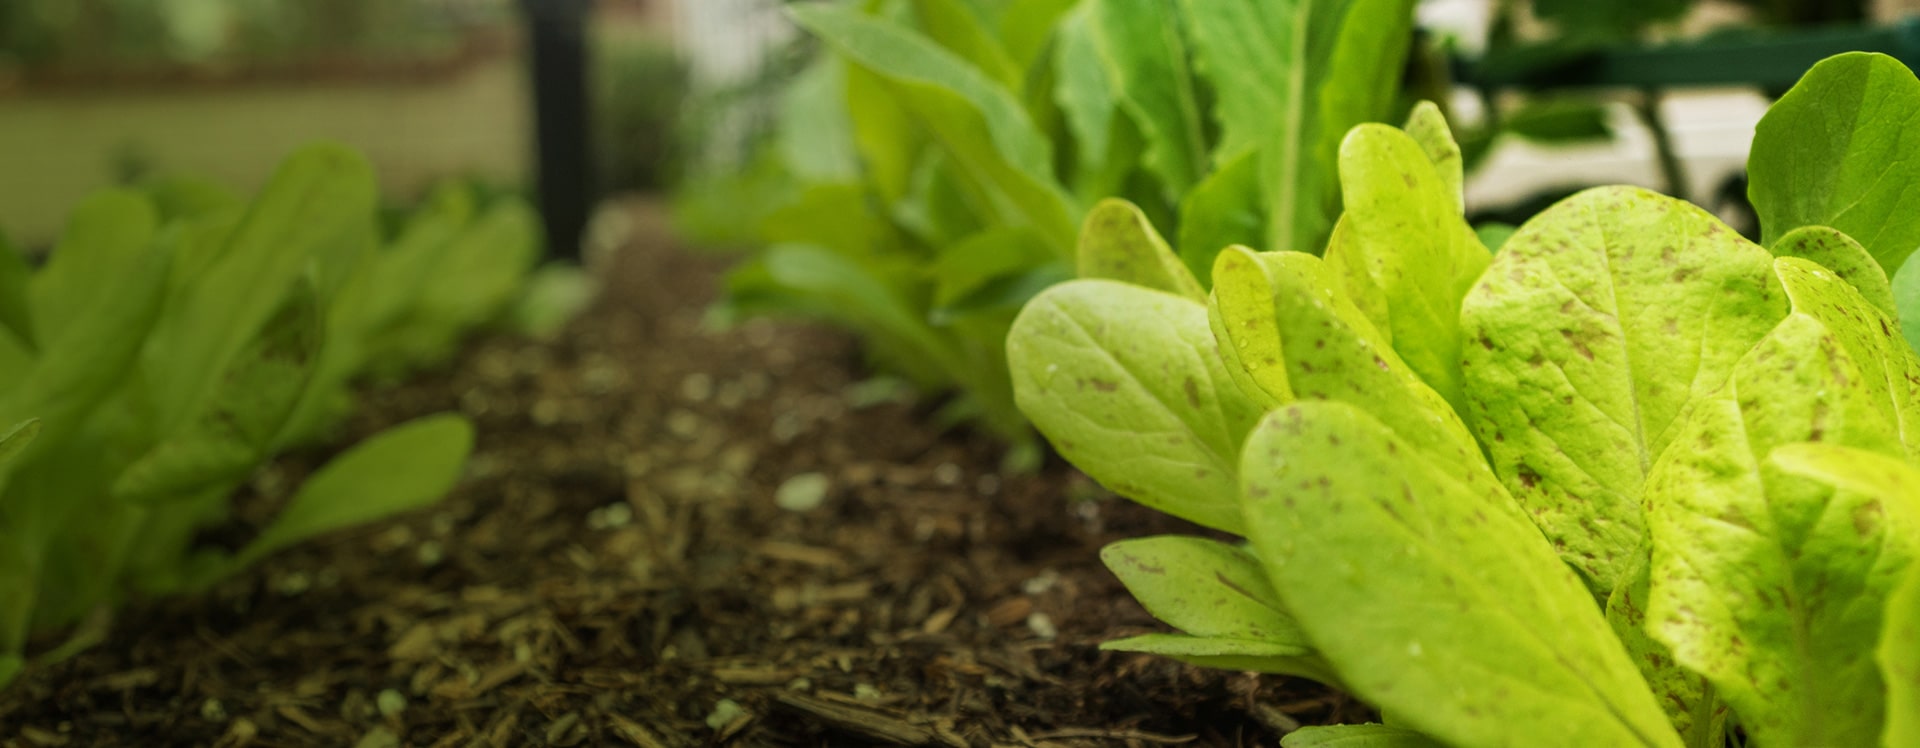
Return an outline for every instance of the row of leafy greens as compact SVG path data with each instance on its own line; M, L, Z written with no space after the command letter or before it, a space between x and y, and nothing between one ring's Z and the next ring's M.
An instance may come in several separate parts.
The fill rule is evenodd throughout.
M1900 331L1920 314L1920 275L1904 261L1920 242L1920 134L1906 124L1920 107L1920 80L1891 57L1850 53L1821 62L1759 124L1748 170L1765 241L1749 242L1694 205L1633 187L1592 188L1545 210L1490 254L1462 219L1457 149L1435 109L1420 107L1404 129L1363 124L1346 135L1337 160L1345 208L1322 255L1229 247L1212 262L1210 293L1144 221L1089 224L1078 245L1084 277L1040 293L1016 320L1008 346L1019 405L1062 454L1121 496L1246 539L1245 544L1174 535L1117 542L1102 556L1149 611L1178 630L1110 642L1109 648L1167 655L1200 664L1303 676L1341 687L1381 708L1384 724L1309 728L1285 737L1283 746L1713 746L1920 746L1920 444L1920 359Z
M114 604L129 597L190 591L306 537L432 502L447 492L462 470L474 436L466 419L452 413L424 417L371 436L325 465L291 495L272 522L242 547L226 549L196 543L197 532L228 520L230 497L264 461L290 447L326 438L345 414L351 381L363 374L400 371L445 355L459 336L495 316L517 297L537 256L535 217L518 199L481 205L466 188L447 187L412 215L393 242L381 243L373 171L359 154L322 144L290 157L251 202L207 183L182 179L95 194L76 209L63 236L39 268L14 247L0 245L0 422L11 425L0 450L0 684L17 675L36 636L58 633L79 621L104 621ZM64 645L39 654L42 661L56 660L99 637L101 626L84 626Z
M794 5L793 18L825 44L825 53L795 80L782 107L772 169L785 178L746 203L771 203L759 216L736 204L730 218L751 225L749 240L763 247L729 278L727 310L734 314L786 313L830 318L864 335L875 358L926 389L960 391L946 417L977 420L1017 443L1032 436L1014 405L1004 355L1005 335L1018 309L1040 289L1071 278L1077 230L1096 200L1123 195L1160 226L1174 227L1178 257L1188 267L1204 270L1227 244L1307 250L1323 243L1340 208L1333 161L1341 134L1357 123L1392 119L1411 32L1413 0L1303 0L1280 7L1248 0L878 0ZM1134 220L1111 212L1097 220Z

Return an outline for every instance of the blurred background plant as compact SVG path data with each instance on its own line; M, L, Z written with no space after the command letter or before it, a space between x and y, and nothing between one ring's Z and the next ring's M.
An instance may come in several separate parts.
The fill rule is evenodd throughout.
M0 6L0 63L33 70L96 70L107 67L158 62L201 65L250 65L331 59L429 56L451 52L470 42L476 30L498 31L512 16L508 0L333 0L321 3L298 0L10 0Z

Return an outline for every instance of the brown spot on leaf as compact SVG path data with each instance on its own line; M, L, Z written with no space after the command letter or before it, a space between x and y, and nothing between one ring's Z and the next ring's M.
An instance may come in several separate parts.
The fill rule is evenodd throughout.
M1882 524L1884 509L1879 501L1869 501L1855 508L1852 518L1854 527L1863 540L1874 537L1878 532Z
M1579 355L1590 361L1594 360L1595 356L1585 337L1567 329L1561 329L1561 336L1572 346Z

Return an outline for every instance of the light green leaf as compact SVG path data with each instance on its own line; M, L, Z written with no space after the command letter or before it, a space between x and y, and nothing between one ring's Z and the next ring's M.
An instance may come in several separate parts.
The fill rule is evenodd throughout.
M1830 226L1857 240L1892 275L1920 244L1920 222L1910 218L1920 212L1920 192L1908 188L1920 179L1920 128L1913 127L1916 112L1920 112L1920 82L1900 61L1882 54L1848 53L1829 58L1814 66L1787 94L1773 104L1757 126L1748 164L1750 177L1749 196L1759 216L1765 243L1771 246L1790 231L1805 226Z
M936 309L950 307L960 303L995 282L1024 273L1051 262L1051 253L1043 238L1027 227L1002 227L988 228L941 250L927 269L927 275L934 285L933 304Z
M1114 492L1145 505L1214 528L1237 532L1241 526L1236 472L1240 442L1260 411L1233 386L1216 352L1203 305L1175 295L1108 280L1079 280L1055 286L1029 302L1016 320L1006 343L1018 407L1065 457Z
M1281 740L1281 748L1441 748L1441 744L1417 732L1397 727L1377 724L1355 725L1308 726L1287 734Z
M1897 316L1901 321L1901 328L1910 348L1920 351L1920 263L1904 265L1891 279L1891 290L1896 306Z
M473 219L477 207L473 190L462 184L452 183L435 188L409 218L398 236L378 254L377 266L364 315L370 328L377 331L397 323L414 307L422 289L435 275L435 267L448 252L457 251L457 239Z
M1341 401L1360 408L1388 425L1403 439L1484 473L1485 466L1467 428L1452 408L1405 364L1340 287L1340 281L1321 259L1298 252L1254 253L1234 247L1217 260L1210 322L1228 365L1243 372L1242 388L1255 387L1268 395L1261 402L1270 407L1297 399Z
M458 480L473 444L473 426L459 415L443 414L413 420L366 439L321 468L296 493L284 511L234 558L241 567L294 543L313 536L430 504L444 496Z
M911 0L919 21L919 28L936 43L972 65L988 78L1006 90L1017 94L1024 88L1024 70L1017 65L981 17L962 0Z
M919 35L850 9L818 4L793 5L792 14L801 25L826 40L851 61L888 82L887 89L954 158L955 164L986 192L994 210L1004 223L1030 226L1044 234L1064 257L1073 245L1076 212L1051 176L1052 152L1050 144L1029 119L1018 98L963 61Z
M11 243L4 234L0 234L0 325L10 332L23 349L30 352L37 350L39 343L32 312L29 286L33 272L20 249Z
M1490 252L1498 252L1517 231L1518 227L1508 224L1496 222L1488 222L1475 227L1475 231L1483 245L1487 247Z
M1337 684L1327 663L1315 654L1273 590L1256 558L1247 550L1204 538L1168 535L1126 540L1105 546L1100 558L1152 615L1186 634L1147 634L1105 643L1103 649L1161 654L1202 666L1292 674Z
M0 688L4 688L8 684L24 669L24 660L16 654L0 654Z
M781 98L779 128L775 135L782 162L799 181L854 182L861 176L861 164L854 138L855 125L851 122L847 89L847 65L840 57L821 54L789 83Z
M1784 296L1773 278L1770 256L1697 207L1638 188L1608 187L1581 192L1533 218L1508 240L1462 305L1463 364L1470 419L1497 472L1560 552L1603 597L1617 585L1643 540L1640 493L1649 466L1674 438L1690 400L1720 387L1736 361L1785 314Z
M1179 630L1198 637L1235 639L1307 647L1306 640L1272 587L1258 561L1249 551L1217 541L1193 536L1165 535L1125 540L1107 545L1101 552L1102 561L1153 616Z
M1220 253L1230 246L1256 247L1265 244L1267 220L1260 181L1258 152L1249 152L1227 163L1207 177L1180 201L1178 241L1180 257L1192 273L1203 279L1209 276Z
M29 419L15 425L3 435L0 435L0 470L6 466L37 438L41 429L41 422L36 419Z
M543 264L527 278L523 292L513 305L509 318L512 330L535 339L551 340L591 306L604 286L600 277L580 267L564 262Z
M100 282L101 274L130 266L149 250L158 227L158 214L145 196L133 190L113 189L91 195L72 211L66 231L44 265L29 281L28 292L34 321L38 326L34 339L44 344L57 339L72 322L96 304L109 289Z
M1089 213L1081 231L1078 252L1078 275L1083 278L1106 278L1204 301L1206 293L1194 276L1173 252L1139 208L1123 200L1107 199L1098 204Z
M1057 83L1054 96L1074 141L1078 172L1095 172L1101 168L1109 153L1108 144L1118 103L1099 53L1088 11L1089 4L1081 4L1063 19L1058 30L1053 62Z
M897 202L905 197L911 185L916 168L926 160L919 158L927 145L928 135L914 122L912 113L893 94L885 78L859 65L843 64L848 118L852 125L854 141L866 178L888 202ZM805 142L793 139L792 147L805 147Z
M1201 116L1188 66L1187 44L1182 35L1182 21L1170 0L1087 0L1096 43L1107 69L1108 79L1123 108L1147 139L1142 159L1146 169L1157 177L1170 203L1186 193L1206 174L1208 153Z
M1217 254L1212 272L1212 292L1208 301L1209 324L1228 373L1244 394L1266 409L1295 400L1277 316L1275 274L1317 272L1317 265L1303 253L1260 253L1235 245ZM1292 269L1296 265L1311 265L1303 269Z
M417 289L415 314L445 327L450 341L476 326L497 319L520 292L528 273L539 258L540 242L539 216L522 200L513 198L497 201L469 225L453 241L435 267L430 281Z
M1146 634L1102 643L1101 649L1163 656L1198 666L1240 672L1258 672L1298 676L1337 686L1338 681L1327 664L1304 645L1219 637L1202 637L1177 634Z
M1676 661L1706 676L1735 711L1747 733L1766 745L1871 744L1884 714L1879 676L1865 643L1878 635L1883 597L1915 555L1917 509L1909 492L1920 487L1920 478L1893 456L1912 459L1917 435L1906 425L1916 408L1920 361L1851 284L1807 260L1785 256L1774 261L1775 271L1793 305L1792 313L1739 361L1726 388L1703 400L1647 479L1648 523L1654 542L1650 617L1653 636L1672 648Z
M1464 164L1462 152L1438 106L1429 101L1421 101L1413 109L1404 128L1406 134L1412 138L1426 155L1446 192L1453 200L1456 212L1464 213Z
M1860 379L1834 379L1835 390L1846 389L1849 397L1862 397L1897 441L1887 452L1920 461L1920 358L1905 344L1894 322L1882 314L1852 285L1831 271L1800 258L1780 258L1775 261L1775 271L1792 302L1793 317L1813 320L1824 333L1820 346L1836 343L1847 359L1847 370L1859 372ZM1787 407L1803 393L1794 393L1784 398L1771 398L1767 407ZM1805 377L1795 382L1824 381ZM1847 442L1856 446L1877 446L1871 444ZM1809 433L1809 441L1820 441Z
M1407 0L1302 0L1273 8L1252 0L1182 0L1200 70L1214 86L1215 116L1221 123L1222 141L1215 155L1222 166L1250 151L1257 152L1257 183L1262 185L1268 235L1254 245L1270 250L1318 251L1339 208L1334 162L1340 140L1352 126L1388 116L1411 32L1411 3Z
M342 146L322 145L306 148L286 160L231 234L221 233L222 244L190 282L192 291L182 293L155 331L156 344L144 361L157 408L156 425L162 433L176 429L201 412L231 361L273 315L295 279L308 270L311 263L367 241L374 216L375 186L372 169L362 156Z
M1049 41L1058 41L1063 17L1077 10L1081 0L1010 0L1000 12L996 25L1008 55L1019 69L1028 70L1036 66Z
M57 340L50 340L16 387L0 395L0 423L17 423L34 417L45 422L37 444L59 448L81 430L87 418L124 383L163 306L170 256L165 251L148 251L96 282L100 287L97 302L79 310Z
M1553 736L1561 746L1681 746L1649 689L1585 588L1495 480L1454 457L1419 448L1352 404L1302 401L1269 414L1250 436L1242 457L1248 537L1296 621L1354 694L1396 716L1395 720L1444 744L1479 746L1526 745L1539 736Z
M1606 602L1605 612L1608 622L1645 678L1674 728L1681 734L1686 745L1719 748L1725 746L1726 710L1703 677L1675 663L1671 650L1647 632L1650 591L1650 561L1644 554L1637 557L1632 569L1614 589Z
M1338 273L1349 295L1412 370L1459 411L1466 410L1460 366L1462 339L1459 317L1462 299L1490 262L1490 255L1460 213L1458 201L1420 144L1407 134L1386 125L1364 124L1353 129L1340 148L1340 173L1346 210L1325 255L1328 266Z
M1786 233L1768 249L1777 256L1800 257L1821 265L1852 284L1864 299L1879 309L1892 320L1900 319L1888 275L1862 246L1840 231L1825 226L1805 226Z
M1886 600L1886 618L1876 654L1887 695L1886 723L1881 745L1891 748L1920 744L1920 565L1910 565L1902 580Z
M324 333L317 300L309 284L301 284L287 297L281 309L231 363L215 393L202 412L181 432L163 435L160 442L126 468L113 485L112 493L117 500L149 505L191 499L212 488L237 481L270 456L315 368Z
M242 208L245 202L234 190L216 181L185 175L169 175L143 184L142 189L156 208L164 223L180 219L190 219Z

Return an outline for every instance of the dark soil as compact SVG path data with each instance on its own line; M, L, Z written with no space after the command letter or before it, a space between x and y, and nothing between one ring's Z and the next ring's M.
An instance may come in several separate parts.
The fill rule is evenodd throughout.
M929 745L970 746L1268 745L1296 724L1364 718L1363 707L1305 681L1197 669L1158 658L1098 651L1099 641L1159 629L1097 561L1097 549L1114 539L1194 528L1116 499L1057 462L1033 477L1000 474L1001 450L988 438L929 427L935 402L907 402L872 383L847 337L811 325L759 322L718 333L700 323L723 261L674 249L654 208L639 205L634 240L609 264L607 298L556 342L495 339L479 344L446 373L369 396L354 433L423 413L458 408L477 420L481 441L467 481L438 508L290 550L204 596L131 606L120 613L109 643L27 677L0 695L0 744L7 746L451 746L484 745L790 746ZM319 456L305 454L262 473L258 493L276 497ZM779 507L780 488L816 480L825 478L824 502L809 511Z

